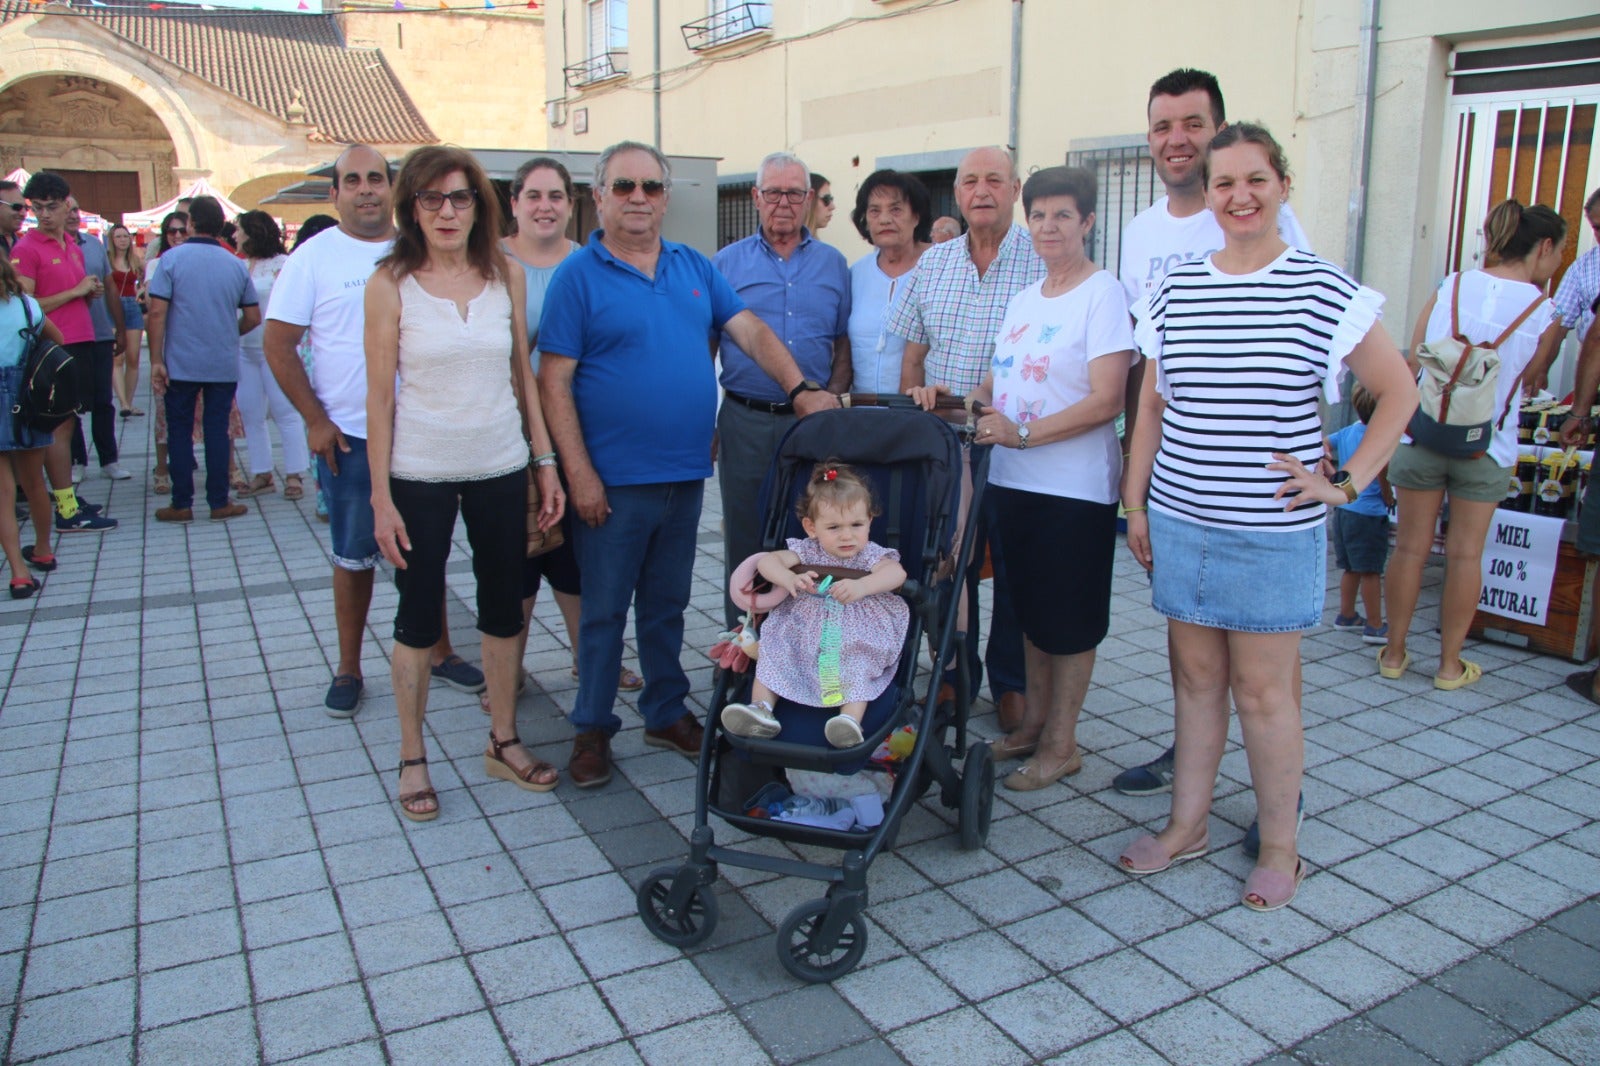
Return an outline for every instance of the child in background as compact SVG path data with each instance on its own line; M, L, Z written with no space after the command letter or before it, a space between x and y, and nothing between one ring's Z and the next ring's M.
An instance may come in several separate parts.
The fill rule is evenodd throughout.
M788 540L788 549L769 552L757 564L760 574L789 594L764 621L750 704L730 703L720 715L724 727L738 736L775 737L782 728L773 711L779 697L807 707L837 707L839 713L825 724L825 736L833 747L850 747L863 742L862 720L868 703L884 691L894 676L909 621L908 605L893 593L907 580L897 552L869 541L871 520L878 512L868 483L852 469L830 461L818 464L797 507L807 538ZM861 578L829 581L813 571L793 572L795 565L847 567L869 572Z
M1340 607L1332 625L1337 630L1361 632L1364 643L1378 645L1387 643L1388 629L1382 606L1382 576L1386 566L1389 546L1388 512L1394 505L1394 494L1384 469L1351 504L1332 509L1332 531L1337 566L1343 571L1340 584ZM1373 397L1357 384L1350 398L1360 420L1332 434L1328 438L1337 468L1358 449L1375 406ZM1366 615L1365 619L1355 612L1358 590Z

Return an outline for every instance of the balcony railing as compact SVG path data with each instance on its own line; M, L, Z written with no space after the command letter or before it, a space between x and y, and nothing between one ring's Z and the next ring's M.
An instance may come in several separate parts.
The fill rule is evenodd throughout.
M706 18L686 23L681 27L686 45L691 51L701 51L743 38L771 32L771 4L766 2L747 2L730 5Z
M601 53L584 61L563 68L567 85L573 89L627 75L628 71L627 64L627 53L623 51L611 51Z

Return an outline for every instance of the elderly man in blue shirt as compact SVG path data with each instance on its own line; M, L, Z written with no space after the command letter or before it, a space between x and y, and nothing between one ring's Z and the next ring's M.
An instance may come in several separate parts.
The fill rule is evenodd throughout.
M612 777L610 741L622 724L614 712L627 611L632 603L641 671L648 680L637 702L647 744L698 758L704 729L685 705L690 686L680 660L705 477L710 475L717 390L708 346L719 332L732 337L786 393L803 385L802 375L780 340L745 305L710 261L692 248L660 238L672 182L667 159L649 145L626 141L606 149L597 160L593 190L601 228L567 258L549 284L539 330L539 381L543 410L567 480L583 594L578 643L579 687L569 719L577 731L568 776L580 788L601 786ZM802 412L838 403L831 395L816 392L804 401Z
M758 497L770 459L801 407L817 400L806 393L843 393L851 384L851 357L848 333L852 291L848 263L838 250L816 239L803 224L813 195L808 167L793 154L778 151L761 160L752 192L759 219L758 232L723 248L712 260L750 310L784 342L803 379L788 389L748 356L728 331L720 335L721 376L724 398L718 417L718 469L724 519L725 579L746 557L760 550ZM724 589L726 623L731 629L740 613Z

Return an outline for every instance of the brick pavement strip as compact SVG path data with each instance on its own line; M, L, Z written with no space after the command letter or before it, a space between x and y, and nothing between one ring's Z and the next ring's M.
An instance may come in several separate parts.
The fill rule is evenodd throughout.
M1600 713L1560 684L1568 664L1493 645L1476 648L1490 675L1472 691L1436 694L1420 674L1387 684L1372 678L1369 649L1338 632L1315 630L1304 639L1307 815L1300 848L1315 868L1292 909L1256 916L1235 903L1247 865L1236 845L1254 809L1236 730L1224 759L1207 858L1135 883L1111 866L1132 833L1160 824L1167 802L1113 794L1108 778L1171 741L1164 635L1132 562L1118 562L1112 620L1081 725L1086 770L1058 789L997 796L989 846L972 854L955 850L950 814L934 802L914 807L872 874L868 950L860 968L832 986L801 986L776 964L773 926L821 886L726 867L716 889L723 918L709 941L685 954L652 938L634 915L633 890L649 868L681 860L694 802L691 763L642 746L631 709L615 745L620 773L604 790L534 796L482 778L483 719L472 697L435 690L427 728L444 815L426 827L401 822L392 804L396 730L386 671L393 589L379 582L366 651L367 699L355 723L331 722L319 709L333 647L326 538L309 505L267 496L227 527L158 527L142 479L100 486L123 527L105 538L66 540L41 596L0 608L0 776L0 1062L274 1063L278 1062L675 1063L711 1053L724 1062L897 1063L1539 1063L1600 1061ZM527 664L538 684L521 704L519 730L547 759L564 759L574 682L554 604L539 602ZM685 655L701 714L711 682L697 642L721 627L719 502L709 485ZM449 572L452 631L471 648L470 565L461 534ZM1430 572L1412 645L1422 662L1436 647L1437 575ZM124 463L146 466L149 425L125 422ZM719 837L771 855L792 849L718 828ZM980 739L996 728L986 703L972 723Z

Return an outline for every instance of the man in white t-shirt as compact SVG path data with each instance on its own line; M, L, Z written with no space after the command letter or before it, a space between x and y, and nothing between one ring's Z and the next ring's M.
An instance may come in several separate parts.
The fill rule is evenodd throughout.
M271 295L263 343L265 356L280 387L305 419L310 449L317 458L319 485L327 496L334 563L333 590L340 659L325 702L330 717L353 717L362 694L361 650L379 554L374 535L366 447L367 378L364 339L364 289L380 258L388 253L395 237L390 166L381 154L366 145L353 145L336 159L331 200L341 222L302 245L286 262ZM452 652L447 624L431 655L432 675L463 691L476 692L484 688L484 674ZM312 355L310 376L297 351L308 331Z
M1206 204L1203 172L1204 154L1213 137L1226 125L1224 101L1216 78L1208 72L1179 68L1158 79L1150 88L1147 106L1149 152L1167 194L1135 217L1122 231L1119 277L1132 308L1148 297L1174 267L1222 249L1223 231ZM1113 787L1126 795L1151 795L1171 790L1174 751L1170 748L1153 762L1124 771L1113 780ZM1309 250L1309 240L1286 202L1278 215L1279 237L1293 247ZM1131 439L1144 365L1140 359L1130 372L1125 439Z

